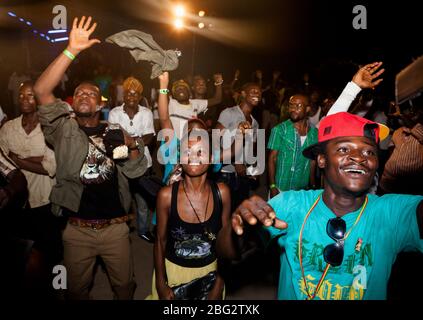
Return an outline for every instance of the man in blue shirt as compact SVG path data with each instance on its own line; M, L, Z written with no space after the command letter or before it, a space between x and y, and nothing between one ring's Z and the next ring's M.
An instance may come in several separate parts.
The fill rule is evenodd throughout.
M317 161L318 167L322 169L325 177L323 190L297 191L289 191L279 194L267 203L258 196L254 196L242 203L232 215L232 226L224 229L219 236L217 245L219 257L234 258L238 253L238 240L234 233L239 236L243 234L246 225L262 224L260 231L266 244L276 238L279 246L283 248L280 258L281 266L278 291L278 299L303 299L339 300L386 299L386 289L392 266L399 252L413 250L423 252L423 197L391 194L380 197L368 193L378 165L377 144L387 136L389 130L384 126L345 112L340 112L329 116L322 120L318 132L318 142L304 150L303 155Z

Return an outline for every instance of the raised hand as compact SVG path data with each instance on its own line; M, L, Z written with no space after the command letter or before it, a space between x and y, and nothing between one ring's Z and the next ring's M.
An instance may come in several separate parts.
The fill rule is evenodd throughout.
M161 87L166 88L167 88L167 87L169 83L169 74L168 72L164 72L164 73L158 76Z
M96 28L97 24L95 22L90 26L92 19L90 16L86 21L86 16L83 16L78 23L78 18L74 18L73 22L73 26L69 36L68 50L72 52L73 54L77 54L82 51L101 41L97 39L89 39L89 38Z
M382 79L374 80L377 78L385 71L385 69L377 70L381 67L382 63L383 62L376 62L374 63L368 64L360 68L354 76L352 80L355 83L361 88L364 89L371 88L369 89L374 89L384 80Z
M252 128L251 124L247 121L243 121L239 123L238 128L244 136L246 130L248 129L252 129Z
M269 226L273 225L275 228L282 229L286 229L288 226L286 222L276 218L276 215L272 208L260 196L254 195L248 199L243 201L239 207L235 211L232 215L231 222L233 231L234 230L237 235L242 235L245 223L252 225L256 225L258 222L265 226Z
M216 84L221 84L223 82L223 78L222 74L218 73L219 74L214 74L214 76L213 77Z

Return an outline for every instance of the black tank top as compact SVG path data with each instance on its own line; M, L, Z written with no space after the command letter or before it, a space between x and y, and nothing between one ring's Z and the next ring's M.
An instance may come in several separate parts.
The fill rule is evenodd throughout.
M177 210L177 201L179 181L172 184L172 192L170 216L169 215L166 249L166 258L172 262L183 267L194 267L196 268L205 266L213 262L216 258L215 250L216 238L218 233L222 226L221 220L222 212L222 202L220 192L215 182L209 181L213 198L213 211L209 219L203 223L187 223L181 219Z

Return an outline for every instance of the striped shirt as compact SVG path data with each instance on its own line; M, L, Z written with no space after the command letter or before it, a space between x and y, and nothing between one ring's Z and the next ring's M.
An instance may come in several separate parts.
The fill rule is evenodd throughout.
M398 129L393 133L392 142L395 147L392 154L385 165L384 171L380 181L380 186L384 192L393 193L423 194L423 124L417 124L411 129L404 127Z

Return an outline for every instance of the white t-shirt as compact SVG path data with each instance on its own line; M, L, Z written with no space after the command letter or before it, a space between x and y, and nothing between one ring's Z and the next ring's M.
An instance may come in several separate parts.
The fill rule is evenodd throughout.
M0 122L3 121L3 120L6 116L2 109L1 105L0 108Z
M28 200L31 208L36 208L50 203L49 198L52 188L56 183L55 177L56 171L56 164L54 152L46 145L44 136L39 123L28 135L22 127L22 116L9 121L4 124L0 131L0 144L4 153L9 155L9 152L13 152L23 159L31 157L43 157L41 164L43 168L47 171L48 175L39 174L22 169L22 171L28 183L28 189L29 193Z
M319 106L317 111L314 116L309 117L309 119L308 120L311 125L316 126L318 122L319 124L320 119L321 107Z
M241 122L247 121L244 114L239 106L233 106L235 107L227 108L222 111L219 116L218 122L224 126L226 130L225 129L224 137L229 134L231 138L230 143L224 143L230 140L223 138L223 148L226 149L230 148L235 138L236 131L238 127ZM225 165L221 171L224 172L235 172L235 167L232 165ZM257 129L259 129L259 125L257 121L256 121L251 114L252 124L252 129L256 132ZM252 170L253 166L247 166L247 172L250 172ZM245 153L248 153L248 145L246 145ZM254 135L254 140L255 142L256 135Z
M190 104L186 105L181 104L176 100L170 97L169 102L169 116L178 139L181 139L183 135L183 131L184 127L189 119L196 118L198 114L207 111L207 106L208 102L207 99L189 99Z
M109 113L108 122L114 124L118 124L125 130L133 137L141 137L148 134L155 134L153 118L152 112L147 108L142 106L138 106L138 111L135 115L132 121L124 110L124 105L121 105L112 109ZM149 150L146 145L144 150L148 163L148 167L152 167L152 159Z

